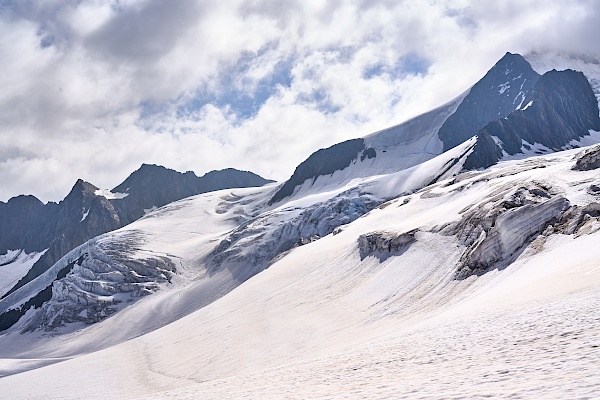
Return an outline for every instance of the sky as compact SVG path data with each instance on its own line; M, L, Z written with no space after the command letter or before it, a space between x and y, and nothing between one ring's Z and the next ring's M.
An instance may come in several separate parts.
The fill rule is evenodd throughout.
M389 127L443 104L467 90L508 51L523 54L542 51L600 55L600 0L516 0L494 1L460 0L358 0L354 1L272 0L0 0L0 202L20 194L33 194L44 202L62 200L79 177L101 188L114 188L143 163L162 165L182 172L192 170L199 176L211 170L233 167L282 181L288 178L299 163L318 149Z

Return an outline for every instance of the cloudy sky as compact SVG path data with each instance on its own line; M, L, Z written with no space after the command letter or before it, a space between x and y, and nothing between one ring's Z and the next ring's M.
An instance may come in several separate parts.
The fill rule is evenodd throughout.
M58 201L66 195L78 177L104 188L113 188L143 163L159 164L181 171L192 170L200 176L209 170L230 167L249 170L280 181L289 177L297 164L317 149L394 125L456 97L476 81L506 52L552 51L600 54L600 2L595 0L511 0L499 1L457 0L329 0L227 0L211 1L169 0L0 0L0 201L19 194L33 194L44 201Z

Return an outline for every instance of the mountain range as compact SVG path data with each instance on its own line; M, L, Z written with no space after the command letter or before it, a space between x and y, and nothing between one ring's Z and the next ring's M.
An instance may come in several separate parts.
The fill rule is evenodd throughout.
M355 397L399 398L450 393L461 397L535 394L539 397L591 396L598 391L598 324L593 312L600 303L600 271L597 267L600 218L600 61L579 56L506 53L477 83L449 103L393 127L318 150L300 164L287 181L274 185L253 173L231 170L211 172L201 178L146 164L110 192L79 180L63 202L43 204L32 196L20 196L0 205L0 272L11 278L1 281L0 329L0 389L11 398L37 397L131 398L145 396L173 396L178 398L325 397L344 392ZM33 381L52 382L52 391L27 386ZM426 383L422 376L437 377Z
M19 196L12 198L6 203L0 201L0 219L2 223L0 234L0 253L5 254L12 250L16 261L20 254L38 255L27 259L36 259L30 269L14 285L0 293L3 298L38 277L50 268L62 257L76 247L94 237L124 226L140 218L149 211L181 199L198 194L227 188L259 186L272 182L250 172L231 169L210 172L199 178L192 172L181 173L161 166L144 164L122 183L110 191L101 189L80 179L75 184L65 199L58 203L51 202L44 204L34 196ZM0 315L0 329L10 326L12 319L8 322ZM7 258L3 264L11 263L11 259Z

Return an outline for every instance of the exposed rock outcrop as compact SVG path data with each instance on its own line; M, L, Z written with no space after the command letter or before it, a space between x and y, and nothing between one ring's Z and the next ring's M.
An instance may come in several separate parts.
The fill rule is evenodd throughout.
M549 234L556 233L579 236L585 234L589 234L600 230L600 203L596 202L592 202L592 203L582 206L575 205L569 208L562 216L558 223L553 226L549 227L545 233Z
M416 240L415 233L416 235L417 230L410 230L412 231L402 233L386 231L378 231L360 235L358 239L358 245L361 256L363 259L370 255L375 255L381 258L385 258L393 253L401 251L405 249Z
M325 149L320 149L311 155L296 168L293 174L281 187L270 200L268 204L273 204L293 194L296 187L301 185L307 180L312 179L313 183L320 176L333 174L335 171L342 170L349 166L351 162L359 158L363 160L366 158L372 158L376 156L374 149L367 149L365 145L364 139L354 139L342 142Z
M583 73L570 70L560 71L553 70L546 73L541 77L526 98L524 108L515 111L505 118L492 122L482 129L482 133L498 138L502 143L502 149L510 155L521 153L524 141L531 144L538 143L550 149L558 151L571 142L589 134L589 130L600 130L600 120L598 104L588 80Z

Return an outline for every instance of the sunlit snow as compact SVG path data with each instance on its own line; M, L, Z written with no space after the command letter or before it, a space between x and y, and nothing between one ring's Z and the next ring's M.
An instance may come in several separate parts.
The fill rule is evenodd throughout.
M90 208L87 209L87 212L84 207L82 217L80 221L81 222L82 222L86 219L89 214L90 210Z
M159 209L126 227L95 240L116 241L134 233L144 238L132 253L122 254L133 260L155 254L167 255L178 267L178 277L155 293L145 297L96 325L22 334L16 331L0 334L1 374L0 389L6 398L232 398L374 398L525 397L538 398L593 397L600 391L598 356L600 329L596 316L600 304L599 223L591 217L576 234L543 232L515 254L506 255L511 264L456 280L457 266L465 249L458 237L443 230L469 214L503 201L521 187L542 187L580 208L598 201L588 187L600 179L599 170L573 171L574 158L581 149L503 162L489 170L466 173L423 187L427 175L435 175L446 162L460 153L460 148L413 169L374 178L356 179L337 190L331 181L329 195L305 191L276 208L266 206L273 187L221 191L192 197ZM365 195L390 200L329 235L295 248L273 261L268 268L243 283L236 282L234 263L223 269L207 269L207 257L237 227L246 227L264 238L283 239L270 233L304 208L342 196ZM358 238L373 231L415 232L415 241L401 251L387 254L360 254ZM260 241L247 241L248 255L258 251ZM526 218L517 221L525 230L531 221Z
M126 197L130 194L128 193L114 193L107 189L99 189L94 192L96 194L95 195L104 197L108 199L121 199Z
M46 251L27 253L22 250L12 250L0 256L0 296L2 296L12 288L31 268Z

